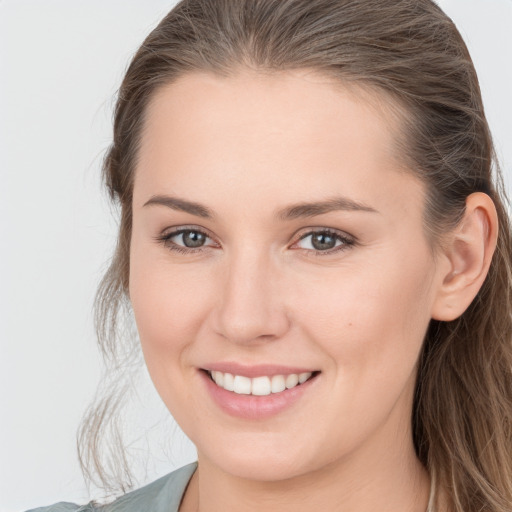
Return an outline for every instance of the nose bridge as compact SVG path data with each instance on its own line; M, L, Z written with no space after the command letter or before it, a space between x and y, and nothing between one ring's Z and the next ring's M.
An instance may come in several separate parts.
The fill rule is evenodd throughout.
M279 284L279 269L269 254L256 248L247 246L236 249L226 261L226 267L223 273L219 300L217 329L225 338L238 343L244 343L259 340L281 337L288 327L288 321Z

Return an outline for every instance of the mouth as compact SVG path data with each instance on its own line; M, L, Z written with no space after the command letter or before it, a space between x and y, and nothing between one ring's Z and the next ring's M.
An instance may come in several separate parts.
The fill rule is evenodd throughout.
M319 388L321 371L312 371L307 368L295 368L271 365L246 366L233 363L215 363L199 370L199 374L202 378L207 395L220 410L231 416L251 421L266 420L283 413L294 406L297 402L307 403L303 400L313 400L315 395L311 390Z
M263 375L255 377L249 377L216 370L211 370L203 369L211 381L218 387L227 391L240 395L266 396L278 394L299 387L313 379L321 372L319 371L310 371L298 373L292 373L272 375Z

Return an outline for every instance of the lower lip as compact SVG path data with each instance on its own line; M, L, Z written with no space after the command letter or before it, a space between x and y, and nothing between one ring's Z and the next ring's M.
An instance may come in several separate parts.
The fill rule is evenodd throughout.
M289 408L313 387L318 377L318 373L302 384L296 386L278 393L262 396L238 394L224 389L216 385L205 370L200 370L201 376L212 399L222 410L230 415L241 418L254 420L261 419L265 419L276 415Z

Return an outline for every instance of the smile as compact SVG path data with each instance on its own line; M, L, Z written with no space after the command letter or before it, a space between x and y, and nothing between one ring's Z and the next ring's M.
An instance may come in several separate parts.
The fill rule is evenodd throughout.
M286 375L260 376L254 378L217 371L207 371L211 379L216 385L225 390L233 392L237 394L245 395L266 396L272 394L281 393L287 389L291 389L304 383L312 377L313 372L306 372L298 374L294 373Z
M310 390L318 387L320 380L321 371L308 369L303 367L290 367L264 364L248 366L230 362L214 363L201 368L198 373L211 401L226 414L246 420L265 420L282 413L293 406L297 401L307 399L300 397L315 396Z

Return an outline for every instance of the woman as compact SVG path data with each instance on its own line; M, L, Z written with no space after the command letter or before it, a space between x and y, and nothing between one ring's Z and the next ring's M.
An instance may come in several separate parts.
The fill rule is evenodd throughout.
M115 115L114 140L104 164L106 186L122 210L118 247L98 294L100 343L108 358L122 356L120 341L113 336L123 307L132 307L144 358L154 384L167 408L197 447L198 461L122 498L100 510L152 511L284 510L504 512L512 508L510 229L500 177L471 58L455 26L431 0L186 0L177 5L148 37L131 62L121 87ZM86 471L108 477L94 449L110 412L108 399L83 421L81 453ZM62 504L42 510L79 510L76 505ZM81 510L96 510L93 502Z

